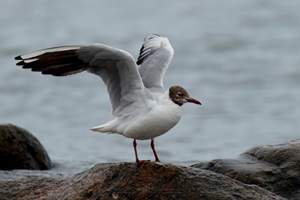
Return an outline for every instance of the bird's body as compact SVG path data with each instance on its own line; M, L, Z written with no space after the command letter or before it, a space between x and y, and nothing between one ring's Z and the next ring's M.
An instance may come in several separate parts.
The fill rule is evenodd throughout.
M161 98L158 102L152 102L152 104L146 107L136 110L139 111L127 117L121 118L117 118L105 124L93 128L90 130L101 132L105 132L118 133L123 135L126 137L135 139L142 140L152 139L165 133L177 124L180 119L181 115L181 111L180 107L172 102L169 97L167 91Z
M50 74L56 76L64 76L86 71L100 76L106 85L112 107L112 112L115 119L104 124L93 128L90 130L101 132L117 133L129 138L134 139L134 147L137 163L141 163L137 155L136 144L136 140L144 140L151 139L151 146L157 162L159 160L154 147L154 138L165 133L177 124L181 116L181 107L184 103L189 102L200 104L200 102L190 97L186 90L179 86L172 86L166 92L164 89L162 79L171 61L174 52L167 38L161 37L157 35L149 35L144 40L137 62L128 52L101 44L69 46L56 47L41 50L16 57L17 60L22 60L16 65L21 65L25 68L29 68L33 71L40 71L44 74Z

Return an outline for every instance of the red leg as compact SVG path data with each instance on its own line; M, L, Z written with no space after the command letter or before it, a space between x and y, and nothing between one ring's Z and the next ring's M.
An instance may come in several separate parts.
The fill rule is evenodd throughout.
M139 166L145 163L149 162L149 160L139 160L138 158L137 147L137 143L135 138L133 141L133 145L135 154L136 160L137 165Z
M136 149L137 145L136 139L133 140L133 145L136 159L136 163L139 164L138 154L137 151L137 147Z
M151 147L153 151L155 157L155 161L157 162L161 162L160 161L156 152L154 144L154 139L151 139Z

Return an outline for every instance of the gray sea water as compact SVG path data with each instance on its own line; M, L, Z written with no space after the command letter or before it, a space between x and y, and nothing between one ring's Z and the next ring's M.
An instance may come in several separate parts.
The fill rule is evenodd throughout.
M175 56L164 80L165 87L178 84L186 88L192 96L202 102L202 106L184 105L182 119L171 131L156 139L156 148L162 161L183 164L188 164L218 158L234 158L247 149L257 145L273 144L299 138L300 130L299 118L300 114L300 55L300 0L231 0L225 1L217 0L157 1L115 1L93 0L89 1L71 0L62 1L38 0L18 0L10 1L0 0L0 123L12 123L28 129L42 142L52 159L62 171L71 171L86 165L102 162L134 161L132 140L118 135L113 135L90 132L89 128L99 125L112 119L110 106L105 86L97 76L86 73L61 78L43 75L22 69L15 65L14 56L47 47L74 44L102 43L126 50L137 58L143 39L148 34L155 33L168 37L175 51ZM148 141L138 142L140 159L154 159Z

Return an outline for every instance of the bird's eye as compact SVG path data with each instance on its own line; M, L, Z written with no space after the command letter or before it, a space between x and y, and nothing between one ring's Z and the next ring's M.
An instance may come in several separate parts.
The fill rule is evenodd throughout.
M180 92L177 92L177 96L183 97L182 96L184 95Z

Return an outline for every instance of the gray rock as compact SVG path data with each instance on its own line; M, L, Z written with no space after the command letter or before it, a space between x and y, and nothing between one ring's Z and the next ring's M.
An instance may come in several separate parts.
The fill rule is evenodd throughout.
M15 180L0 180L0 196L4 199L58 199L63 200L74 199L78 200L91 199L133 199L137 200L154 199L165 199L167 200L174 199L178 200L183 199L197 200L202 199L217 200L252 199L267 199L265 200L276 199L281 200L283 198L272 193L255 185L248 185L220 174L205 170L188 167L177 166L169 164L160 164L149 162L139 167L134 163L98 164L92 168L76 175L70 178L43 178L31 177Z
M26 130L11 124L0 124L0 170L24 169L43 170L50 169L52 165L49 157L46 151L39 141L30 133Z
M289 199L300 199L300 140L296 140L282 144L261 146L253 148L240 155L239 159L219 159L208 162L203 162L192 166L195 167L208 170L225 175L246 184L254 184L275 193L276 194Z
M155 163L149 162L138 167L135 163L98 164L92 168L70 177L43 175L34 171L14 178L7 175L18 172L19 176L23 171L1 171L0 188L0 194L1 200L10 199L79 199L193 199L242 199L300 199L300 139L283 144L255 147L242 154L236 159L221 159L199 163L190 167L177 166L171 164ZM34 136L24 129L8 124L2 124L0 128L0 169L48 169L52 166L49 156L43 147Z

